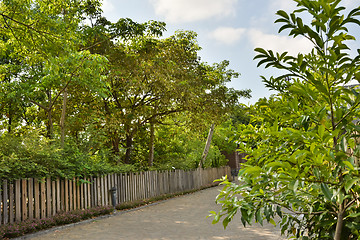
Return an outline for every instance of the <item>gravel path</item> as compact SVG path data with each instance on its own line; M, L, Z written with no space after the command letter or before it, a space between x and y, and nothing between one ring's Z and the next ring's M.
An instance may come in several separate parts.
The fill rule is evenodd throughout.
M160 239L164 240L185 239L214 239L267 240L281 240L286 238L280 236L280 231L271 224L262 227L257 224L244 228L240 222L239 216L229 224L228 228L224 230L221 223L214 225L211 224L212 218L206 218L210 210L218 210L220 207L213 202L221 187L215 187L165 201L153 205L126 212L120 212L110 217L96 220L43 232L28 236L20 239L45 240L51 239L72 240L78 239L93 240L115 240L124 239L131 240L142 239L151 240Z

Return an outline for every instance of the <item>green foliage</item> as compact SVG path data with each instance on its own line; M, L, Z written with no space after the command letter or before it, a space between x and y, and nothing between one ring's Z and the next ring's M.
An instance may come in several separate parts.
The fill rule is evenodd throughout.
M157 131L157 140L155 144L155 156L154 167L157 169L193 169L197 168L205 146L206 136L195 132L185 126L180 126L166 125ZM227 161L220 151L217 145L213 143L210 148L204 167L215 167L224 166Z
M69 143L63 148L43 137L39 133L30 131L21 136L5 135L1 136L0 157L0 178L12 180L13 179L27 178L60 177L71 179L75 177L90 176L99 175L117 172L122 172L139 171L133 165L120 165L116 166L110 163L106 151L94 154L84 153L74 145Z
M161 169L174 167L187 169L196 167L205 143L203 133L210 123L221 124L226 116L238 102L239 97L249 97L250 91L228 88L226 84L239 74L228 68L230 62L224 61L210 65L200 61L198 53L201 49L197 41L197 34L190 31L179 31L167 38L160 38L165 30L165 23L154 21L138 23L124 17L113 23L102 17L101 2L97 0L61 0L57 1L21 0L0 1L0 141L0 177L12 179L26 177L68 177L102 174L110 172L135 171L147 169L154 164ZM179 130L170 145L154 138L162 135L168 127L163 124L176 125L178 116L187 127L185 136ZM208 156L207 166L222 166L225 162L218 146L213 145ZM197 133L193 137L191 130Z
M260 224L265 220L275 224L276 215L281 218L279 224L283 233L298 239L358 239L360 227L358 223L359 209L359 163L358 120L360 116L359 108L360 100L358 87L347 87L342 85L352 82L359 83L360 59L359 50L353 58L345 42L356 39L348 33L348 25L352 23L359 27L360 7L350 11L346 16L340 13L345 9L339 5L342 1L326 0L317 1L295 0L298 4L298 9L290 14L278 10L279 19L275 22L283 24L279 31L290 29L290 36L304 36L314 44L314 50L308 54L299 54L295 57L258 48L254 50L259 54L254 58L259 60L259 65L285 70L286 74L268 79L263 78L266 85L279 93L268 100L262 99L248 109L251 116L250 124L241 126L239 141L241 150L249 154L246 166L239 174L240 186L223 179L224 189L217 198L223 209L218 213L212 212L216 223L223 217L224 228L238 211L241 215L243 225L252 224L254 220ZM309 13L313 20L310 25L306 25L298 15L300 13Z

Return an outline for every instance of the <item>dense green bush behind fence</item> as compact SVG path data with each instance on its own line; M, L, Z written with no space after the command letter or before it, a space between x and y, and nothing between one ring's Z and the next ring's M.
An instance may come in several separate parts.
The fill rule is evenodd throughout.
M110 189L115 187L116 191L116 202L121 203L134 201L151 198L162 195L187 191L204 187L213 184L214 180L226 175L231 176L230 167L223 167L219 168L199 169L187 171L183 170L159 171L151 171L135 173L113 174L82 179L60 179L52 180L49 178L40 180L32 178L16 180L11 182L4 180L0 180L0 202L1 206L0 219L0 225L21 221L28 219L49 217L54 215L59 212L77 209L85 209L90 207L112 205Z

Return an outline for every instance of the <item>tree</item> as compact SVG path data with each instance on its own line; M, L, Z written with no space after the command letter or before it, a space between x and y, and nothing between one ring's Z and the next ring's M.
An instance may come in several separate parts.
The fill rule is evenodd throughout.
M60 113L61 141L63 146L65 134L65 126L66 104L68 97L67 91L73 86L75 81L79 84L101 87L99 82L105 59L97 55L92 55L85 51L79 50L81 39L80 23L88 13L88 7L99 8L99 1L59 1L55 3L50 1L10 1L0 2L0 19L1 25L0 32L2 36L2 48L6 54L1 66L1 75L6 77L1 82L5 89L12 84L14 90L12 95L21 96L21 102L28 108L34 105L45 112L48 138L53 138L53 113L58 99L64 98ZM8 100L9 112L9 124L13 118L14 98ZM23 114L17 117L19 124L22 118L27 119ZM37 119L43 121L40 110ZM20 100L17 96L15 100Z
M176 114L185 113L189 116L203 117L207 114L212 117L213 121L237 101L240 96L248 96L249 91L237 91L226 87L225 83L231 80L231 78L238 75L234 71L227 69L228 62L223 62L212 66L201 62L198 56L199 47L196 40L196 34L192 32L177 32L174 36L164 39L159 39L151 35L136 37L124 42L120 42L110 51L109 58L111 65L108 77L108 81L110 96L104 99L104 111L106 122L104 126L112 143L114 153L120 154L121 145L125 152L123 159L124 163L130 163L135 138L140 139L141 137L137 135L141 130L150 134L148 146L149 152L148 164L153 165L153 158L156 126L160 125L163 121Z
M360 6L343 15L345 8L340 6L341 0L295 0L298 9L289 14L281 10L276 13L280 17L275 21L282 24L278 32L290 29L289 35L294 37L303 36L314 44L314 49L308 54L300 53L296 56L290 56L286 53L275 53L271 50L255 49L260 65L287 71L282 76L262 79L267 87L279 92L269 100L262 99L250 109L254 114L249 125L242 127L239 139L242 151L249 154L247 166L239 172L240 186L224 180L224 188L217 198L217 202L223 206L219 213L212 212L217 223L224 215L223 223L225 227L235 214L240 211L242 224L251 224L254 219L261 224L264 219L273 223L276 215L281 218L282 232L300 239L358 239L360 227L358 219L360 212L358 206L360 202L359 196L360 190L358 183L360 179L358 134L360 129L358 125L360 98L358 87L343 86L352 82L358 83L360 79L360 49L355 52L350 50L346 42L356 39L348 31L349 24L359 27ZM298 16L307 12L313 20L308 25ZM244 198L236 198L236 194L241 194Z

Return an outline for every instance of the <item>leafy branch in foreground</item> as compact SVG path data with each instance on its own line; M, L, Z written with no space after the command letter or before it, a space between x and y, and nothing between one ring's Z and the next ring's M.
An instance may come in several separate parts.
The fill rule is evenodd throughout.
M282 233L297 239L356 239L360 238L359 163L360 152L359 141L360 96L359 94L360 50L354 51L348 48L347 42L356 40L349 32L349 25L359 27L360 7L348 11L348 15L342 14L346 9L340 5L341 0L295 0L298 9L289 14L282 10L277 12L279 19L275 21L282 24L279 31L290 30L289 35L295 37L301 36L312 42L315 48L308 54L300 53L296 56L290 56L286 53L275 53L270 50L256 48L258 64L287 71L279 77L263 78L265 85L278 93L269 99L261 99L247 110L252 117L250 124L241 126L238 141L242 152L248 153L248 161L239 174L240 186L223 179L224 188L217 198L217 202L223 206L219 213L212 212L215 224L223 218L224 228L238 211L241 215L241 220L244 225L256 222L261 224L265 220L274 224L278 218ZM304 23L298 13L308 13L313 20L309 25ZM356 82L355 86L345 86Z

